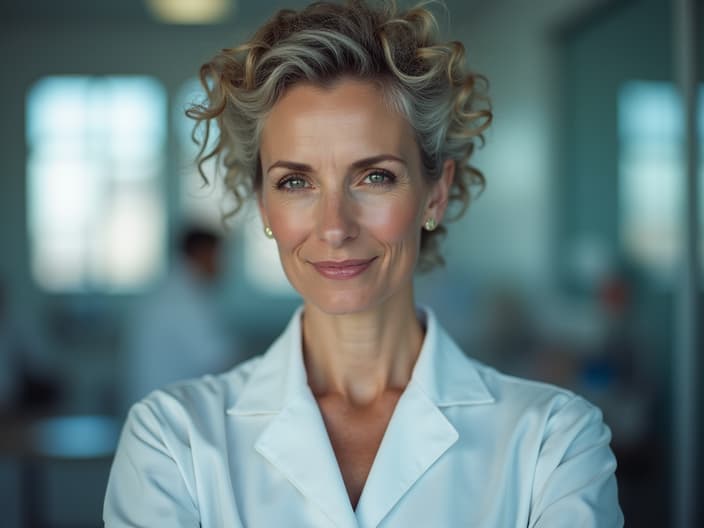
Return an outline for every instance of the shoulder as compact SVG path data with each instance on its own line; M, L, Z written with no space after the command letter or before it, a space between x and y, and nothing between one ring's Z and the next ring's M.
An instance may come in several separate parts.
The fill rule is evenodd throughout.
M540 409L550 414L555 413L566 407L578 409L588 412L598 409L582 397L567 389L547 383L505 374L489 366L472 359L468 359L480 375L498 405L513 407L524 410Z
M234 405L251 375L261 360L261 356L256 356L238 365L229 371L216 375L208 375L175 383L154 391L131 407L128 417L128 422L150 417L157 418L161 429L189 428L196 424L204 425L206 422L222 418L230 407Z
M546 438L551 437L570 444L571 439L579 437L587 440L593 436L593 441L607 444L610 439L610 431L604 423L601 411L582 397L569 390L545 383L517 377L505 374L468 356L441 328L437 325L434 352L434 374L426 377L426 386L439 395L438 402L443 406L455 404L473 410L470 414L460 411L451 413L458 427L470 427L463 422L470 416L473 425L479 418L486 429L502 437L520 438L523 445L534 445L537 450L541 450Z
M535 476L537 484L565 461L586 451L592 451L591 463L601 466L606 475L615 471L615 460L609 447L612 432L604 422L601 410L581 396L569 390L545 383L507 375L474 360L469 359L495 400L487 409L492 421L503 433L521 439L524 446L531 445L538 458Z
M478 404L489 406L488 413L498 419L525 415L539 417L543 420L565 411L600 414L598 409L571 391L551 384L517 377L505 374L473 358L463 350L430 315L428 319L429 354L423 360L425 364L424 368L433 373L424 377L426 386L430 387L431 393L439 394L439 403Z
M611 431L604 422L601 410L574 392L549 384L507 375L477 361L466 357L466 371L476 373L494 400L482 406L482 410L456 425L467 433L467 437L476 440L473 430L480 424L483 431L495 438L484 454L495 453L495 460L512 460L516 467L529 468L530 495L531 527L576 525L585 526L623 526L623 516L619 508L615 476L616 460L610 447Z
M476 370L494 400L488 411L496 421L508 427L522 429L524 433L542 439L541 444L550 438L564 442L568 444L577 438L602 444L608 445L611 438L611 431L604 422L601 410L586 399L570 390L547 383L516 377L502 373L489 366L468 358L472 368Z
M623 527L623 516L619 507L615 472L617 463L610 446L612 435L600 409L582 397L568 390L545 383L505 375L480 363L477 367L496 401L495 409L499 430L514 441L510 444L523 458L524 467L530 467L531 527L576 525L593 527L600 526Z
M236 397L259 360L254 358L221 375L204 377L174 384L164 389L155 391L131 407L122 431L111 469L104 505L104 519L109 526L198 526L201 519L202 489L204 481L217 488L223 486L222 478L218 479L218 471L213 472L213 466L225 466L216 462L227 457L225 426L226 405ZM203 480L204 471L209 476Z

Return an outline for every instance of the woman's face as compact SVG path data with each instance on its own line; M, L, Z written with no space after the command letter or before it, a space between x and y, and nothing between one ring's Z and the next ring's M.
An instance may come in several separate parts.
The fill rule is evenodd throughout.
M419 150L411 127L403 117L389 108L376 84L352 80L342 80L327 89L304 83L290 88L271 110L263 128L260 152L263 176L259 204L264 223L273 230L285 274L304 300L325 312L335 314L358 312L376 307L395 296L406 295L411 299L413 271L418 257L422 225L430 215L439 223L444 212L454 167L451 162L445 164L443 176L438 183L430 184L423 178Z

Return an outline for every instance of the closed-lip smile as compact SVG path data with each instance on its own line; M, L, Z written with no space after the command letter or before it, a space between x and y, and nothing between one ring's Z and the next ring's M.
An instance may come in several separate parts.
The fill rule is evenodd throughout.
M346 280L357 276L364 272L377 257L369 259L352 259L340 261L321 261L311 262L316 271L327 278L337 280Z

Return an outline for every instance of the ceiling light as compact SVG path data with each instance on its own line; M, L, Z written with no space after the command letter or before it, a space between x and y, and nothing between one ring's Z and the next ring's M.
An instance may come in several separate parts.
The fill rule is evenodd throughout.
M171 24L211 24L221 22L234 11L234 0L146 0L146 5L149 10L158 21Z

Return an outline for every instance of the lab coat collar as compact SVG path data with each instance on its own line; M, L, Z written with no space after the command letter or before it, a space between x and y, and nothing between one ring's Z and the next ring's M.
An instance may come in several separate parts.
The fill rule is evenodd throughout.
M444 407L458 405L489 404L495 401L479 372L474 361L467 357L447 333L440 327L432 310L425 308L420 308L417 315L425 324L426 332L422 348L413 371L412 380L418 384L438 407Z
M427 329L422 347L411 378L438 407L493 403L494 399L482 378L473 360L469 359L439 325L433 311L425 307L418 310L419 317ZM307 377L303 361L301 325L302 306L294 314L283 333L262 357L235 403L226 411L232 415L261 414L277 413L307 386Z
M305 367L303 362L302 345L301 320L304 307L300 307L294 314L284 331L260 359L234 405L229 408L227 414L235 415L275 414L279 412L294 399L308 388Z
M229 415L240 416L272 414L272 419L256 440L254 448L291 482L294 487L328 517L332 526L344 528L357 528L358 524L350 503L322 417L314 397L308 385L302 351L301 326L302 308L295 313L285 331L262 358L244 388L238 401L227 411Z
M432 311L426 309L419 312L426 325L426 336L410 381L398 402L374 461L355 512L352 508L316 401L308 386L301 345L301 308L294 315L286 330L259 362L242 391L239 400L226 412L235 416L270 414L275 415L257 439L255 449L275 467L309 500L317 505L330 519L333 525L346 528L376 526L432 464L458 440L458 432L439 408L451 406L486 404L495 402L474 364L438 325Z

